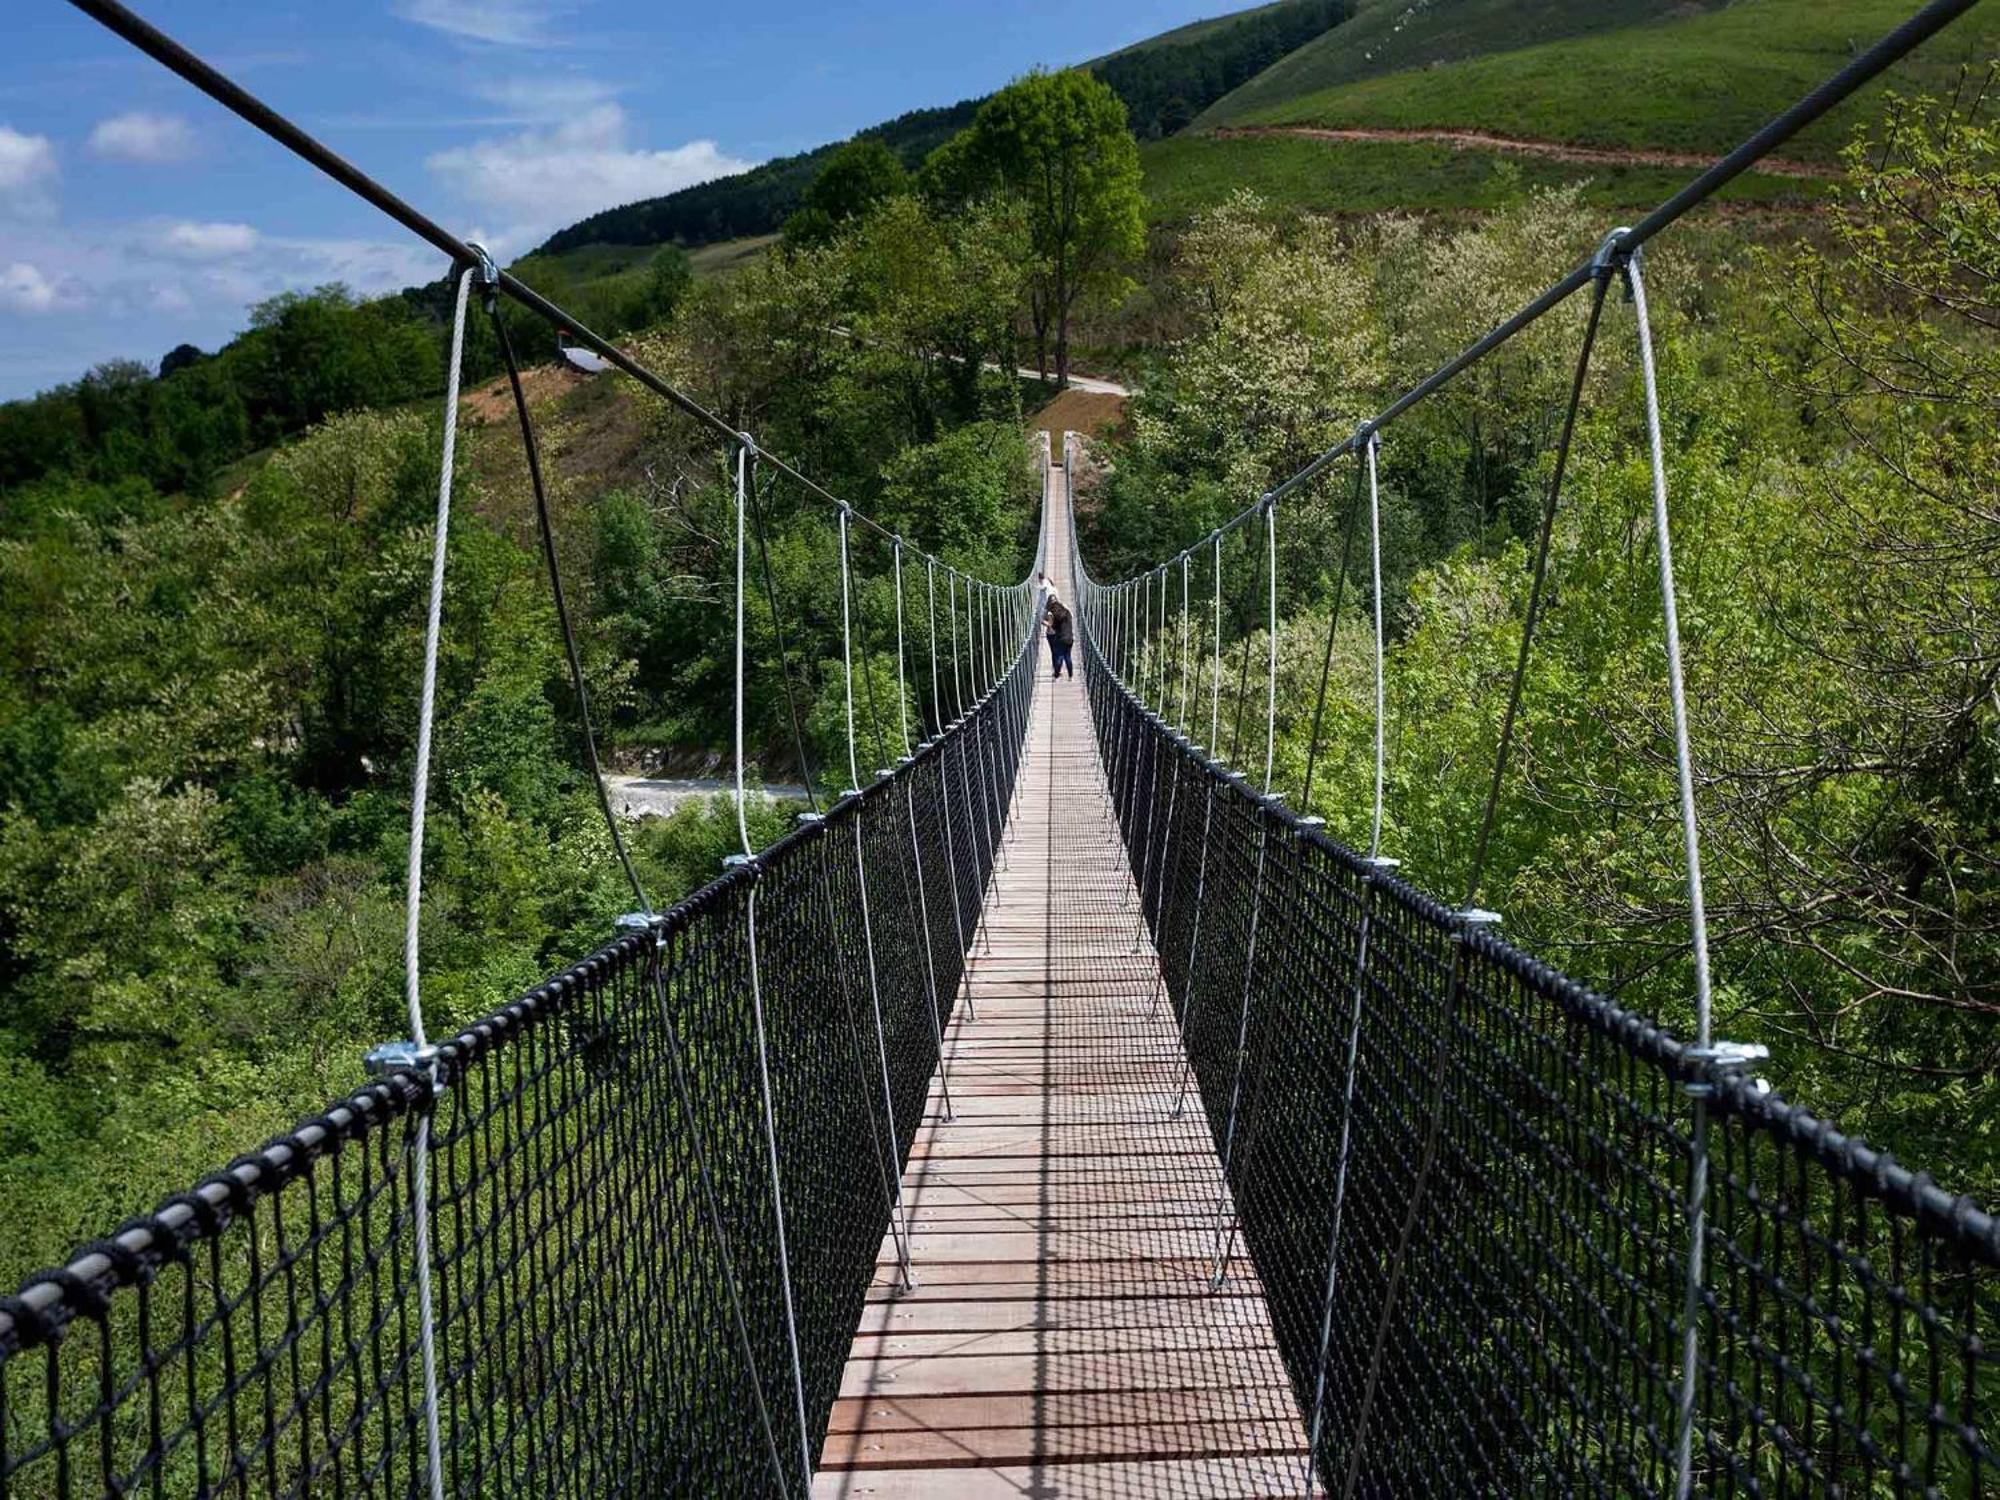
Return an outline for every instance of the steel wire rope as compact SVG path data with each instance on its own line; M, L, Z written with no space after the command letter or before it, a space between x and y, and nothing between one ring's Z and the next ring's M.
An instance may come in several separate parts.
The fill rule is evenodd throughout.
M1365 477L1369 500L1370 566L1373 630L1375 776L1373 782L1371 829L1358 925L1344 1058L1340 1134L1336 1154L1336 1169L1313 1403L1308 1422L1308 1443L1305 1457L1308 1488L1313 1480L1322 1428L1334 1304L1352 1136L1352 1113L1359 1059L1360 1031L1368 979L1375 897L1379 878L1395 869L1397 861L1380 856L1386 781L1386 738L1385 647L1382 604L1381 535L1378 468L1379 434L1371 434L1364 447L1366 463L1357 467L1357 502L1360 484ZM1343 548L1343 576L1353 528L1352 516ZM1329 657L1337 615L1329 629ZM1321 704L1326 678L1323 664Z
M965 934L963 901L958 874L956 843L947 770L950 745L946 743L938 745L939 802L945 826L948 877L951 889L954 929L961 955L967 954L970 945ZM929 670L934 736L943 736L944 730L941 709L935 603L935 561L926 557L927 629L929 653ZM963 986L968 1019L977 1020L972 997L972 985Z
M425 1028L421 993L420 944L423 857L452 490L454 481L458 404L467 304L475 270L467 267L457 277L446 385L438 497L436 506L423 653L407 864L404 941L404 988L414 1064L424 1075L432 1102L443 1083ZM443 1500L444 1493L431 1258L432 1243L429 1174L432 1107L418 1114L412 1163L412 1208L427 1479L432 1500Z
M1327 634L1307 747L1307 760L1300 802L1300 813L1309 815L1325 704L1351 553L1358 517L1365 470L1357 464L1353 492L1343 529L1342 548L1329 612Z
M735 810L742 850L738 857L751 873L745 904L745 936L761 1108L768 1165L780 1287L793 1380L802 1467L802 1493L810 1493L814 1471L792 1280L781 1168L778 1149L756 918L763 874L746 825L744 769L745 673L744 666L747 475L756 446L748 433L739 434L735 473L733 768Z
M765 523L754 466L748 478L747 496L768 606L771 610L775 639L779 655L779 673L784 692L793 744L810 811L818 815L821 810L815 786L816 778L807 751L790 668L790 650L780 608L768 549Z
M561 580L561 569L537 441L512 341L494 298L488 293L487 311L496 331L522 433L524 449L535 506L537 526L573 691L576 696L585 763L615 853L642 912L650 916L652 911L610 802L597 753L588 689L577 640Z
M1145 805L1144 831L1136 889L1139 905L1139 921L1135 923L1131 954L1136 955L1143 951L1148 928L1147 905L1148 878L1152 866L1155 840L1154 824L1160 757L1158 744L1155 740L1154 753L1146 759L1146 790L1141 795ZM1149 580L1142 591L1148 641L1140 665L1141 674L1149 673L1156 679L1153 685L1156 701L1163 695L1158 685L1160 679L1156 664L1159 653L1152 625L1152 588ZM1164 630L1165 564L1157 570L1161 585L1161 629Z
M1278 799L1273 792L1278 621L1277 612L1276 500L1265 496L1267 583L1267 749L1261 797L1257 859L1252 884L1241 1004L1230 1100L1221 1161L1221 1177L1217 1208L1219 1227L1210 1286L1218 1290L1225 1284L1238 1220L1229 1180L1235 1157L1255 981L1257 955L1273 814ZM1249 635L1245 635L1247 665Z
M1654 350L1642 266L1642 250L1623 252L1623 274L1632 296L1641 367L1667 671L1675 755L1695 989L1696 1029L1694 1056L1704 1061L1713 1054L1711 974L1692 756L1679 624ZM1693 1442L1697 1416L1697 1393L1708 1180L1708 1084L1701 1082L1687 1087L1692 1100L1689 1182L1686 1210L1688 1238L1682 1325L1682 1364L1676 1416L1676 1500L1688 1500L1693 1482Z
M943 1028L925 879L914 808L912 777L901 777L908 828L911 864L915 877L928 997L928 1012L933 1033L941 1092L946 1104L946 1119L950 1118L948 1078L949 1065L943 1046ZM898 696L897 717L902 734L903 754L900 764L906 768L913 764L907 732L907 705L905 700L904 637L904 605L902 583L902 543L900 537L894 542L894 570Z
M846 797L854 803L852 823L854 850L861 905L871 1000L875 1021L887 1118L892 1142L900 1155L901 1137L895 1125L879 979L861 825L866 805L860 787L855 747L853 684L853 613L849 539L850 511L844 505L837 507L843 631L843 653L848 755L852 781ZM947 1080L940 1078L944 1118L949 1121L953 1115ZM905 1203L905 1237L909 1235L908 1211ZM898 1202L902 1200L898 1173Z
M1193 1073L1193 1054L1188 1045L1188 1023L1199 995L1195 983L1205 907L1206 881L1212 837L1215 802L1223 778L1223 763L1211 739L1205 802L1202 846L1190 934L1182 1000L1177 1012L1183 1057L1180 1084L1170 1118L1178 1120L1183 1115ZM1214 591L1212 606L1211 737L1215 734L1219 725L1219 693L1221 666L1221 611L1222 579L1221 532L1212 533Z

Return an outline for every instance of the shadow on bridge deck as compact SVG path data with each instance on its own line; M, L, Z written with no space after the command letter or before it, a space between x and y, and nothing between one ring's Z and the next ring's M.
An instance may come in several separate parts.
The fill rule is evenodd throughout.
M1196 1093L1176 1120L1184 1058L1113 817L1081 682L1039 681L1004 869L996 873L946 1049L954 1118L946 1123L937 1085L902 1181L913 1224L914 1291L901 1289L894 1244L885 1241L830 1424L815 1493L821 1497L1052 1497L1297 1495L1305 1489L1304 1437L1260 1290L1243 1256L1220 1292L1208 1284L1223 1195L1220 1163ZM1067 474L1051 483L1049 557L1067 558ZM1050 569L1068 597L1067 567Z

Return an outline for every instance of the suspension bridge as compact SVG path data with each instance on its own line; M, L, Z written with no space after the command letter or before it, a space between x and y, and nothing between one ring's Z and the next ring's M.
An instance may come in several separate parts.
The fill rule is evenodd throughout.
M1040 548L1025 580L971 579L833 495L529 289L114 0L73 3L437 247L456 267L455 351L473 299L515 299L714 433L735 487L736 797L743 801L743 616L761 552L760 473L814 496L838 545L849 788L768 849L744 846L714 884L658 912L633 874L634 911L598 951L450 1037L427 1039L416 941L429 733L452 483L449 435L439 495L409 880L408 1039L371 1053L370 1082L0 1299L0 1496L1201 1495L1990 1496L2000 1491L2000 1223L1760 1083L1755 1050L1711 1036L1694 773L1686 747L1669 506L1641 251L1656 235L1974 3L1937 0L1298 474L1135 578L1096 581L1078 547L1069 498L1078 445L1043 453ZM1695 971L1695 1035L1677 1038L1514 947L1472 888L1454 905L1382 856L1381 621L1376 613L1376 804L1345 843L1275 779L1277 540L1291 497L1345 463L1355 488L1343 549L1365 532L1379 578L1375 453L1383 430L1530 324L1581 293L1590 311L1542 521L1531 597L1474 871L1498 806L1574 421L1595 341L1615 330L1639 347ZM919 728L894 765L865 772L855 755L856 584L869 566L895 599L896 720ZM1263 722L1221 724L1220 685L1231 664L1248 702L1255 631L1223 637L1223 546L1262 560ZM549 570L589 745L588 704L513 352L495 319L516 394ZM1076 609L1080 674L1047 680L1038 648L1042 572Z

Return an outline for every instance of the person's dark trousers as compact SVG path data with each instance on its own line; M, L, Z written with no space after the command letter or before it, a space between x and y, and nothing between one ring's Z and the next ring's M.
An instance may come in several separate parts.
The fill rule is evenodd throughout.
M1052 638L1049 642L1051 653L1054 678L1060 678L1066 671L1073 679L1074 671L1071 657L1073 643L1060 641Z

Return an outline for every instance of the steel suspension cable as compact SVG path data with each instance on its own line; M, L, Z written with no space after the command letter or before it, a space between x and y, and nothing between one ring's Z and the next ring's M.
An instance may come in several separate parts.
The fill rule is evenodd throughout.
M1216 797L1224 763L1214 741L1219 725L1219 691L1221 667L1221 532L1212 533L1214 590L1212 603L1211 734L1206 765L1212 774L1206 780L1204 822L1196 890L1185 971L1184 998L1177 1015L1183 1059L1180 1082L1171 1118L1181 1119L1193 1078L1192 1050L1187 1046L1187 1024L1198 996L1195 984L1205 908L1206 875L1208 867Z
M1267 660L1267 749L1261 802L1265 815L1260 822L1258 854L1251 892L1242 999L1230 1104L1221 1164L1221 1180L1217 1213L1226 1226L1220 1233L1210 1285L1218 1288L1225 1284L1239 1219L1229 1189L1229 1177L1234 1161L1247 1052L1262 911L1262 899L1271 832L1271 810L1279 799L1273 793L1278 620L1277 616L1276 501L1267 497L1265 508L1266 526L1268 655Z
M458 404L467 304L474 271L466 267L457 278L446 387L438 498L436 508L423 655L407 867L404 945L404 988L414 1061L427 1079L433 1098L441 1086L440 1072L428 1042L421 998L420 941L423 857L452 490L454 481ZM431 1210L429 1200L429 1167L432 1110L419 1113L412 1166L412 1201L427 1478L432 1500L443 1500L444 1493L431 1258Z
M792 1373L802 1466L802 1494L811 1492L814 1471L791 1271L782 1178L775 1127L775 1112L762 988L757 916L762 874L748 830L745 807L744 752L745 691L744 646L746 608L745 561L747 530L747 474L757 445L746 432L739 435L735 478L734 699L733 773L735 809L742 848L739 860L749 866L751 877L745 904L745 936L763 1129L771 1189L771 1199L780 1287Z
M952 1118L948 1079L949 1063L943 1048L942 1021L925 882L914 805L914 794L910 777L902 778L902 787L907 819L911 862L915 877L928 999L927 1009L933 1033L941 1095L947 1122ZM904 699L904 606L902 586L901 541L898 537L894 545L898 700L897 717L902 730L903 755L900 764L908 767L912 761L907 733L907 709Z
M900 1136L896 1123L882 1008L860 814L860 787L854 743L852 616L848 537L850 514L845 505L838 508L838 533L841 585L843 663L846 732L851 779L845 797L857 803L851 823L858 894L864 933L864 948L881 1078L885 1115L892 1158L900 1151ZM905 1247L911 1243L908 1210L901 1191L901 1173L896 1173L895 1203L904 1217L903 1233ZM915 1286L908 1249L903 1253L903 1273L907 1285Z
M1540 618L1555 520L1612 268L1607 261L1598 276L1554 458L1552 474L1542 510L1519 649L1497 746L1494 769L1477 834L1463 905L1469 907L1477 901L1524 688L1533 639Z
M768 550L765 523L753 468L748 479L747 495L768 605L772 614L774 633L779 655L780 676L784 691L794 748L810 811L817 815L820 811L813 768L808 757L789 664L790 652L780 609Z
M1373 622L1374 752L1374 775L1369 850L1371 860L1380 853L1386 771L1386 685L1381 564L1381 530L1377 457L1380 446L1379 434L1371 434L1365 446L1365 464L1368 484L1371 551L1371 596Z
M1695 987L1695 1058L1705 1059L1713 1055L1710 964L1692 758L1681 646L1655 361L1640 250L1634 249L1625 259L1622 271L1632 295L1641 366L1662 612L1684 854ZM1688 1242L1683 1309L1681 1364L1676 1433L1676 1498L1686 1500L1692 1489L1709 1162L1706 1085L1692 1085L1692 1124L1687 1208Z
M939 800L945 826L947 861L955 933L961 954L967 950L961 889L958 876L954 823L947 772L949 745L939 749ZM944 729L941 712L935 608L935 562L926 558L927 611L927 630L929 650L929 670L934 734L942 735ZM977 1020L972 998L972 987L968 985L964 991L968 1019Z
M1331 666L1339 626L1340 614L1360 505L1364 471L1357 464L1353 492L1343 530L1342 550L1329 615L1326 641L1307 750L1307 761L1300 805L1302 814L1311 814L1311 799Z
M1357 937L1355 967L1349 991L1349 1011L1343 1073L1341 1128L1338 1145L1313 1404L1308 1421L1309 1437L1306 1458L1308 1488L1312 1482L1321 1436L1349 1168L1361 1023L1366 1000L1376 892L1381 878L1395 870L1397 861L1380 856L1386 784L1386 739L1385 648L1382 601L1381 536L1378 471L1379 434L1371 434L1364 446L1365 464L1357 466L1356 502L1364 478L1369 498L1370 571L1373 612L1374 724L1375 767L1370 836ZM1350 514L1347 542L1351 543L1354 517ZM1343 547L1343 583L1347 544Z
M559 557L540 459L539 447L522 383L512 342L495 300L488 296L487 311L496 331L520 425L534 501L539 535L573 690L576 694L585 763L614 850L640 910L649 916L653 913L611 805L599 761L591 715L589 695L578 644L562 584Z

